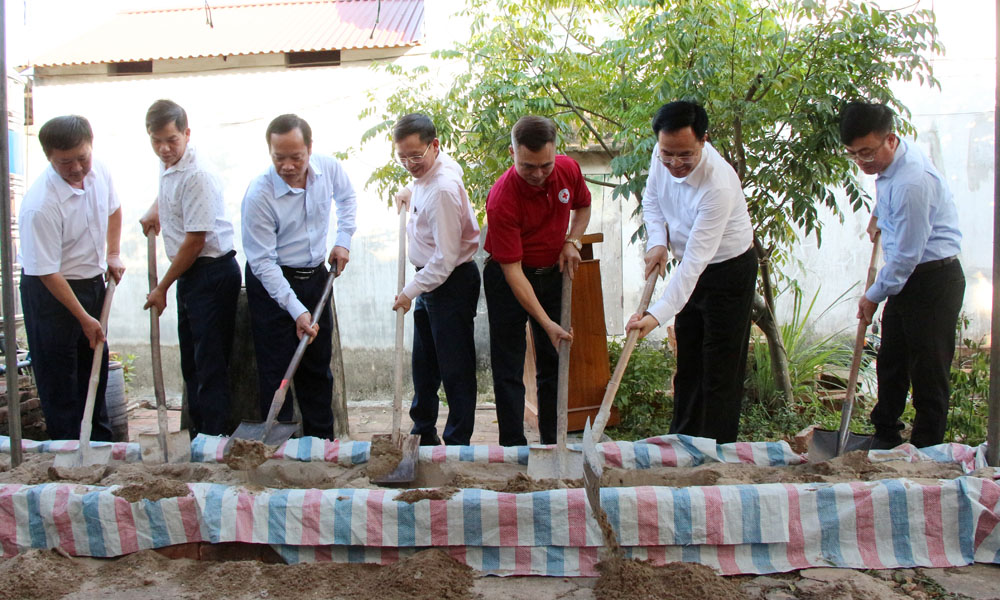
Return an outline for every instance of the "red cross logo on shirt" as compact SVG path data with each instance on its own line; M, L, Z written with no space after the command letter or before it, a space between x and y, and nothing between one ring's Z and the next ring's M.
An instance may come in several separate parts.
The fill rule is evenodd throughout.
M558 198L561 203L566 204L569 202L570 197L570 193L567 188L563 188L558 194Z

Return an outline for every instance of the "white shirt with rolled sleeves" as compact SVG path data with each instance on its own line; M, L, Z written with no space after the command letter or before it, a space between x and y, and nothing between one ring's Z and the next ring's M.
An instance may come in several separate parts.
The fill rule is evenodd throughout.
M206 232L205 244L198 256L214 258L224 255L233 249L233 227L225 215L223 188L220 181L204 162L198 158L195 148L189 145L181 159L174 166L166 167L160 161L160 171L158 201L159 216L165 249L168 257L173 261L187 232Z
M751 247L753 232L745 198L738 175L711 144L706 142L698 165L684 178L674 178L658 157L658 147L654 147L642 205L648 239L647 249L667 245L666 225L670 232L670 250L681 262L672 273L663 296L647 310L662 326L685 306L706 266L722 262L741 255Z
M435 164L427 174L411 183L412 197L410 204L410 219L407 226L410 262L421 269L403 289L403 293L412 300L421 293L434 290L448 278L456 267L472 259L478 249L480 236L479 226L463 184L461 167L449 156L441 151Z
M244 251L251 270L274 300L294 319L308 310L298 299L281 272L280 266L300 268L320 266L328 257L327 244L331 203L335 201L337 206L337 231L335 245L350 249L351 237L355 231L356 196L353 186L339 161L332 157L313 154L310 158L305 191L286 185L273 166L250 183L242 202L242 232Z
M108 217L121 207L109 172L103 164L94 159L89 173L85 176L82 189L72 188L50 165L28 190L23 198L19 218L19 226L21 234L19 260L26 275L39 276L59 273L68 280L90 279L106 272Z

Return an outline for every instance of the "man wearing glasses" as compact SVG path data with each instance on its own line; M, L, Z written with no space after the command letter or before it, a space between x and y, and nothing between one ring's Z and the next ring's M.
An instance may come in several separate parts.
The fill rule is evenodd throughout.
M949 187L928 158L914 145L894 134L894 113L885 105L856 102L848 104L841 113L840 134L848 155L866 175L876 175L876 205L867 231L874 241L874 232L881 230L885 262L875 281L859 300L858 318L870 323L879 303L886 301L882 316L882 337L877 359L878 401L870 416L875 429L874 448L891 448L903 443L901 417L911 385L915 417L909 442L920 448L943 442L950 396L950 367L954 354L956 326L964 295L965 277L957 256L962 247L957 212Z
M322 297L328 276L327 261L342 274L348 262L351 238L355 230L356 194L347 173L335 158L311 153L312 133L308 122L293 114L277 116L268 126L265 135L273 165L249 184L242 203L242 236L246 258L245 280L258 370L259 396L262 415L266 415L274 394L303 334L311 338L294 377L295 395L300 407L305 435L331 439L333 435L331 352L332 317L328 306L314 327L310 311ZM335 202L338 228L333 249L327 254L327 241L332 206ZM290 421L294 410L291 402L286 402L278 416L281 421Z
M473 259L479 245L480 229L464 187L462 167L441 150L434 124L427 115L416 113L402 116L393 127L396 160L414 177L414 181L397 196L397 210L408 209L410 213L407 229L410 262L416 267L416 274L395 299L391 310L414 308L414 330L412 356L413 397L410 412L414 425L410 433L420 435L420 445L438 445L442 442L435 431L439 407L438 390L443 384L449 408L448 418L442 435L447 445L469 445L474 426L477 389L474 323L481 282L479 271Z
M642 205L645 226L648 238L645 271L646 278L656 271L664 275L669 249L679 261L661 298L642 315L632 315L625 329L639 329L641 338L673 317L677 344L677 367L674 379L674 411L670 433L712 438L721 443L736 442L750 329L750 312L755 290L757 263L752 247L752 228L741 184L736 172L707 141L708 118L704 108L692 102L678 101L661 106L651 123L658 142L653 152Z

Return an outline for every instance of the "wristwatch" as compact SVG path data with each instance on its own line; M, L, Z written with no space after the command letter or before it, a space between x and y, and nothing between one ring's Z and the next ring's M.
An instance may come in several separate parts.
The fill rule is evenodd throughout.
M564 243L569 243L573 244L578 251L582 251L582 244L580 240L576 238L567 237Z

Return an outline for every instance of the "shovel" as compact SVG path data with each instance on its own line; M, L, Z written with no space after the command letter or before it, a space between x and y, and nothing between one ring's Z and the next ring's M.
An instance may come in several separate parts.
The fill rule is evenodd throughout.
M95 447L91 447L92 420L95 401L99 384L101 367L105 342L102 340L95 345L90 377L83 416L81 422L78 452L66 454L56 454L53 466L60 468L88 466L107 464L111 458L112 445L108 444ZM108 320L112 300L116 286L115 279L111 277L108 284L100 316L100 323L106 337Z
M402 397L404 324L405 310L399 307L396 311L395 370L392 434L379 434L372 437L372 448L378 440L390 438L392 444L402 452L402 459L392 472L371 480L375 483L403 483L413 481L419 452L420 436L411 434L403 435L401 430L402 412ZM408 210L401 209L399 220L398 293L402 293L405 283L406 237L406 222Z
M845 398L842 406L840 427L838 431L814 429L809 443L808 454L808 462L822 462L854 450L869 450L872 443L872 436L868 436L851 433L849 428L855 396L861 361L863 356L867 325L863 319L859 319L856 336L854 352L850 369ZM873 249L867 276L865 291L873 285L877 272L877 264L879 248L880 232L876 232L873 242Z
M155 306L150 306L150 333L152 370L157 409L158 434L139 434L142 462L152 464L190 462L190 435L186 429L171 434L168 430L167 411L161 360L159 321L159 312ZM150 229L147 234L148 262L148 279L150 292L157 286L156 251L156 234Z
M639 330L635 329L629 332L614 372L609 381L598 413L595 418L592 432L594 444L600 442L610 415L610 411L631 355L638 341ZM654 289L657 276L655 269L647 279L641 297L637 313L642 315L648 307Z
M298 423L277 422L277 416L284 405L289 386L300 363L310 339L309 335L303 335L279 386L275 392L265 422L243 420L230 438L226 445L225 453L228 453L232 440L237 439L259 441L268 446L280 446L290 438L298 430ZM339 270L335 263L328 276L323 293L312 314L312 325L315 326L319 320L330 296L334 280Z
M568 422L568 392L571 342L562 339L559 344L558 357L557 420L557 442L554 450L545 446L533 446L529 448L529 459L527 469L528 476L534 479L578 479L582 477L583 465L583 455L578 451L568 451L566 443ZM572 282L567 265L563 273L560 325L566 332L571 329Z
M586 496L592 512L600 527L605 546L609 553L612 560L621 558L622 552L615 533L608 521L607 515L601 506L600 499L600 484L603 473L602 459L597 452L595 439L588 418L586 422L583 437L583 454L584 458L583 471L583 477Z

